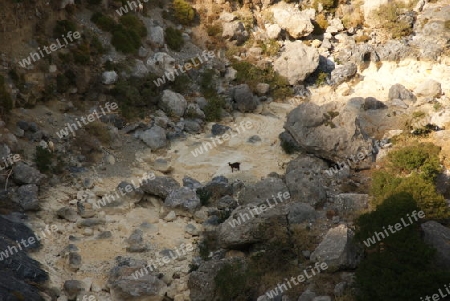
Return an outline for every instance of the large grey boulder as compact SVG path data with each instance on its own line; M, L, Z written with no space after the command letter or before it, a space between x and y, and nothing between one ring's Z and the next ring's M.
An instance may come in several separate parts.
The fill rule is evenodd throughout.
M287 223L286 219L287 211L285 205L271 201L269 204L265 203L260 205L252 204L237 207L231 214L229 218L219 225L216 231L220 247L227 249L233 249L242 247L269 240L273 235L270 230L265 231L261 231L261 227L277 224L287 228Z
M421 83L415 90L416 95L420 97L428 97L432 98L434 97L438 97L442 94L442 90L441 85L440 83L432 79L430 79Z
M18 162L13 168L13 173L12 177L15 183L20 184L35 184L40 185L42 182L46 177L44 174L42 174L36 169L30 166L29 166L22 162Z
M170 116L174 116L181 117L183 116L187 107L187 102L185 98L180 94L172 91L168 89L167 89L163 91L163 94L160 102L160 106L163 111Z
M307 204L301 203L290 203L285 206L288 213L287 217L290 225L297 224L305 223L306 222L310 222L316 219L317 215L317 213L314 208Z
M388 99L391 101L395 99L399 99L403 101L415 102L417 99L415 95L409 90L404 87L403 85L399 84L394 84L389 90Z
M175 63L175 59L168 54L164 52L157 52L152 56L148 58L146 63L151 72L160 75L158 76L162 76L173 71Z
M145 193L163 198L165 199L169 194L172 191L180 187L180 184L174 179L170 177L166 176L157 176L154 180L150 181L146 181L142 186L141 184L141 188Z
M357 65L351 62L347 62L347 63L341 66L336 67L331 73L331 80L333 84L338 85L348 80L354 76L357 72Z
M117 266L111 269L107 285L109 287L112 300L138 300L161 301L165 299L165 295L167 292L167 285L161 280L159 278L157 272L148 272L149 268L145 270L146 262L121 257L117 257ZM141 275L134 274L141 271Z
M360 123L362 118L360 118L361 108L362 104L350 102L344 105L333 102L320 106L310 102L306 102L301 104L289 113L284 128L288 131L298 144L302 150L324 159L336 162L345 160L352 155L356 156L361 151L371 149L372 141L361 127ZM360 168L366 167L370 167L370 162L360 161L358 163Z
M102 83L106 85L108 85L112 84L116 82L118 78L118 74L114 71L106 71L102 73Z
M310 259L315 262L326 262L330 271L336 271L340 269L355 268L362 258L362 250L353 243L354 232L345 225L340 225L329 230L323 240L311 255Z
M292 5L287 4L284 2L280 2L276 5L272 6L270 10L272 11L275 23L279 25L280 28L285 30L293 39L298 39L302 37L306 36L313 32L314 26L311 21L311 18L314 18L315 12L313 9L308 9L302 11Z
M138 137L145 143L153 150L161 149L167 145L166 131L162 128L156 125L145 131L140 133Z
M289 162L286 171L286 184L291 194L292 200L298 202L306 203L312 206L315 206L325 202L326 198L326 192L323 186L321 177L321 172L318 168L326 169L326 165L323 161L317 158L307 157L303 157Z
M136 59L135 61L135 65L132 71L132 76L136 77L141 78L145 77L149 72L149 71L143 61Z
M157 25L152 26L146 27L148 28L147 41L149 44L155 47L161 47L163 46L165 42L164 37L164 29L161 27Z
M202 194L209 195L210 199L210 201L214 201L219 199L224 196L233 194L233 188L229 181L226 177L222 176L217 176L197 190L198 192Z
M305 80L308 75L315 71L319 64L319 54L317 49L307 46L301 41L295 41L293 42L286 42L285 47L285 51L281 54L279 58L275 60L273 67L279 74L287 78L290 84L294 85L301 81Z
M25 211L36 211L40 209L40 206L38 196L38 186L34 184L29 184L21 186L17 189L17 198L20 205Z
M437 258L439 265L450 269L450 229L434 221L429 221L422 224L421 226L424 233L424 241L433 247L437 250Z
M196 193L196 191L191 189L187 187L183 187L176 189L172 190L164 201L164 205L170 208L173 208L186 210L192 213L201 206L200 200Z
M231 21L233 22L223 23L222 26L223 26L222 37L230 41L236 40L238 46L242 44L249 38L249 34L245 28L245 27L242 22L238 21Z
M317 295L313 292L308 290L302 293L302 294L297 301L313 301L313 300L316 296Z
M239 203L242 204L250 204L250 203L259 205L260 204L265 203L268 199L271 200L279 194L289 192L288 188L284 182L280 178L268 177L254 184L249 184L244 187L239 196ZM282 198L284 203L290 202L290 196L286 199Z
M236 108L240 111L245 113L246 112L253 112L256 108L258 104L257 98L254 96L251 90L247 84L243 84L235 87L231 90L231 95L233 100L236 104Z
M365 194L349 193L343 193L337 195L333 197L333 202L330 206L330 208L337 210L339 214L349 214L362 211L368 208L369 199L369 195Z
M231 265L236 266L244 270L246 267L245 261L241 258L235 258L213 259L203 262L196 271L193 271L190 275L188 282L188 287L190 290L190 300L195 301L220 301L220 295L218 294L214 279L222 268L227 265Z

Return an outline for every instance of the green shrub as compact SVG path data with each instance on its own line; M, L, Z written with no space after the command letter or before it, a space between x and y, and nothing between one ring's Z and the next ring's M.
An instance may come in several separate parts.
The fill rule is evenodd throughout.
M103 0L87 0L88 4L93 5L100 5L102 1Z
M58 20L60 21L56 21L56 24L54 28L53 33L54 38L61 38L62 36L66 36L66 33L70 31L73 33L74 32L77 30L77 27L75 23L69 20Z
M106 53L106 49L103 46L101 42L98 38L98 37L94 35L91 39L90 45L92 50L95 50L95 53L100 55Z
M200 200L202 206L208 206L211 195L211 194L208 190L202 189L197 189L196 193Z
M171 27L167 27L165 31L165 40L169 48L173 50L178 52L181 50L184 45L184 40L182 36L182 32L179 30Z
M91 135L94 136L99 139L99 141L106 145L110 143L111 141L111 137L109 133L108 126L105 124L99 121L95 121L90 123L85 126L85 130Z
M173 2L173 6L175 13L175 17L178 21L180 23L184 25L190 25L193 21L195 17L195 11L194 9L187 1L183 0L174 0Z
M280 49L280 46L277 41L278 40L272 39L269 40L264 42L261 45L262 50L263 54L267 55L268 56L274 56L278 53Z
M315 0L314 5L314 6L317 11L319 4L323 4L322 5L325 10L331 10L337 7L338 3L338 0Z
M37 146L36 149L35 158L34 162L35 162L37 167L40 172L45 173L49 172L51 170L52 160L53 154L46 148L41 147L43 146Z
M424 175L427 180L433 181L436 175L439 173L440 169L439 159L440 147L437 146L431 143L421 143L417 145L408 146L396 151L391 152L387 155L392 165L398 172L406 172L410 173L414 171L419 172L424 172Z
M182 74L184 75L176 76L174 81L172 82L171 83L172 90L178 93L184 94L185 93L190 90L190 86L191 80L188 75Z
M126 54L128 53L132 53L137 51L141 45L141 39L138 34L134 31L129 30L125 29L122 25L118 25L113 32L111 43L117 50L122 52Z
M315 82L316 85L319 86L323 85L323 84L327 83L327 81L328 73L321 71L320 71L317 76Z
M437 291L442 284L448 282L450 274L442 269L433 265L433 261L436 254L435 250L424 242L421 237L420 226L420 220L410 224L406 215L418 210L417 204L412 196L406 193L399 193L388 198L372 212L360 216L356 222L355 240L362 242L370 238L375 239L375 232L383 233L385 229L398 223L403 219L410 225L386 236L381 241L366 247L368 250L366 258L359 264L356 274L357 301L370 301L393 300L405 301L414 300L421 296L429 295L430 292Z
M90 52L88 44L84 43L78 46L77 49L73 50L73 55L74 61L76 64L87 65L90 61Z
M219 23L217 23L213 25L210 25L206 27L208 36L220 36L222 34L223 30L223 28L221 24Z
M207 103L203 110L205 114L205 117L206 121L210 122L215 121L220 121L222 116L222 109L224 105L224 101L221 97L217 96L215 96L208 99L207 98Z
M145 37L147 34L147 30L145 26L141 20L136 16L131 14L127 14L120 17L119 22L128 30L134 32L140 36L141 37Z
M395 39L410 35L412 32L412 28L407 22L403 20L399 20L400 13L399 10L405 6L393 1L392 3L389 3L381 5L378 10L374 12L379 22L388 33Z
M63 74L58 74L56 78L57 92L62 93L64 93L69 89L70 85L69 79Z
M290 87L288 80L284 77L275 72L271 66L264 69L259 68L248 62L244 61L233 61L233 68L237 71L236 78L237 83L245 83L249 85L251 89L255 90L257 84L263 82L269 84L274 97L281 98L285 98L290 96L294 93Z
M328 27L329 25L329 24L325 15L326 14L320 13L322 14L318 14L315 20L314 22L313 20L314 29L313 34L319 35L324 33Z
M387 159L386 169L374 172L372 175L371 193L374 197L373 204L378 205L385 199L395 194L405 192L410 194L417 202L419 206L426 214L428 218L447 218L449 215L448 207L443 196L437 192L434 182L437 175L441 170L438 156L440 148L430 143L422 143L415 146L409 146L399 150L389 153ZM406 174L405 178L400 176Z
M114 19L99 12L96 12L92 15L91 20L91 21L104 31L111 32L114 30L117 24L114 20Z

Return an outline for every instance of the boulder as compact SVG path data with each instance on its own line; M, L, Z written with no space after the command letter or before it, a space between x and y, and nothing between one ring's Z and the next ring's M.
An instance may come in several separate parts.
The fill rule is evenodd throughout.
M153 55L153 56L148 58L146 63L149 68L151 72L155 73L161 76L165 74L165 72L170 72L174 70L175 60L175 59L166 53L164 52L158 52Z
M265 231L261 231L262 226L275 224L280 225L283 227L287 227L287 225L285 204L275 203L272 199L269 204L265 203L260 205L252 204L237 207L226 220L217 227L217 236L220 247L227 249L234 249L248 246L269 240L274 234L269 230Z
M316 206L322 204L326 201L326 192L322 182L321 170L326 168L326 164L321 160L317 158L307 157L303 157L289 162L286 171L286 185L291 195L292 200L294 201L308 204L312 206Z
M170 208L176 208L186 210L192 213L201 206L200 200L195 191L187 187L181 187L171 191L165 200L164 205Z
M288 213L287 219L288 217L289 223L290 225L297 224L314 221L317 217L317 213L314 208L307 204L301 203L290 203L285 206L287 207L286 208Z
M106 85L114 84L117 80L118 78L118 74L114 71L106 71L102 73L102 83Z
M339 85L353 77L357 72L357 65L351 62L347 62L347 63L341 66L336 67L331 73L331 80L333 84L338 85Z
M347 104L340 104L332 102L319 106L310 102L306 102L302 103L288 114L286 123L284 127L294 139L302 150L321 158L335 162L346 160L350 154L357 154L364 149L368 150L372 145L372 140L362 128L360 124L360 114L361 104L357 104L349 101ZM370 166L370 162L362 161L358 164L361 168Z
M292 42L286 42L285 46L285 50L278 59L276 59L273 65L275 71L276 71L281 75L287 78L290 84L294 85L301 81L305 80L308 75L315 71L319 64L319 54L317 49L307 46L301 41L296 41Z
M167 197L171 191L176 189L180 187L180 185L176 180L171 177L165 176L157 176L154 180L145 182L141 187L141 188L145 193L163 198L167 198Z
M12 177L15 183L20 184L33 184L40 185L42 182L46 177L44 174L42 174L36 169L30 166L29 166L22 162L18 162L13 168L13 177Z
M329 206L337 211L341 214L349 214L362 211L368 208L369 199L369 195L365 194L349 193L343 193L337 195L333 197L333 204Z
M282 194L290 191L286 185L281 179L272 177L268 177L254 184L250 184L244 187L239 196L239 203L244 205L252 203L258 205L266 202L266 201L278 196L278 194ZM290 202L289 198L286 199L282 198L285 203Z
M429 79L420 84L415 90L415 94L420 97L428 97L432 98L441 96L442 92L441 84L433 79Z
M368 110L378 110L387 108L387 106L382 102L373 97L368 97L364 99L363 109L367 111ZM394 99L394 103L396 101L401 101L398 99Z
M34 184L29 184L21 186L20 186L17 191L17 199L20 205L23 209L25 211L37 211L41 208L40 207L38 196L38 186Z
M450 268L450 229L444 226L437 222L433 221L429 221L422 224L421 227L424 233L424 241L433 247L437 250L437 260L440 267Z
M353 243L354 232L345 225L340 225L329 230L323 240L311 255L311 260L315 262L326 262L330 271L336 271L340 269L355 268L362 258L362 250Z
M244 113L247 112L252 112L257 108L258 102L257 98L255 97L254 96L251 90L247 84L244 84L236 86L231 90L231 95L233 100L236 104L236 108L240 111Z
M199 193L203 193L210 196L210 200L214 201L224 196L233 194L233 190L232 185L230 185L228 180L226 177L222 176L218 176L213 178L210 182L206 183L203 187L198 189Z
M138 135L139 139L140 139L145 143L153 150L161 149L167 145L166 131L162 128L156 125L154 125L154 126Z
M399 84L394 84L389 90L388 99L391 101L395 99L399 99L403 101L414 102L417 100L416 96L409 90L404 87L403 85Z
M218 135L222 135L227 131L231 129L229 126L218 124L217 123L212 126L211 131L212 135L216 136Z
M111 269L107 285L109 287L112 300L138 300L163 301L167 292L167 286L163 281L159 279L158 274L152 272L148 272L149 269L145 269L145 262L126 258L120 256L116 258L117 266ZM136 278L138 271L142 273Z
M234 22L223 23L222 26L223 26L222 37L230 41L236 40L237 42L237 46L239 46L243 44L249 37L249 35L242 22L238 21L232 21Z
M246 266L242 258L233 258L217 259L213 259L203 262L199 267L199 268L191 273L188 282L188 287L190 291L190 300L195 301L220 301L220 296L217 291L217 288L214 281L210 281L215 278L220 270L222 268L226 265L233 265L238 266L245 270Z
M164 30L161 26L156 25L147 27L148 28L147 41L151 45L156 47L160 47L164 46L165 42L164 35Z
M135 65L132 71L132 76L136 77L141 78L145 77L149 72L149 71L143 61L135 59Z
M282 29L281 28L278 24L268 24L270 25L266 25L266 32L269 39L273 39L277 40L280 34Z
M182 117L184 114L187 107L187 102L183 96L168 89L167 89L163 91L163 94L160 102L160 106L163 111L169 115L177 116L178 117Z
M293 6L285 3L281 1L279 4L272 6L270 10L272 11L274 17L274 21L278 24L280 28L285 30L293 39L299 39L308 35L313 32L314 26L311 21L311 17L314 18L315 13L315 9L309 9L301 11Z

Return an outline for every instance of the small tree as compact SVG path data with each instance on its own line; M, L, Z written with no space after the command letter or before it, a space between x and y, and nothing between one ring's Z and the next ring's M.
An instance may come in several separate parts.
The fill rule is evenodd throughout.
M359 266L356 272L356 285L358 289L357 301L381 301L390 300L403 301L418 300L419 297L431 294L450 281L450 273L436 269L432 264L435 254L435 250L425 244L421 238L420 229L420 222L416 222L390 235L373 245L367 247L367 256ZM407 219L406 215L419 210L416 202L411 195L404 193L399 193L388 198L372 212L360 216L356 223L357 228L355 236L355 240L362 241L372 236L376 232L383 232L383 228L401 222L401 218Z
M194 9L187 1L183 0L174 0L173 5L174 10L175 12L175 16L179 23L183 24L184 25L188 25L192 23L195 17L195 11Z

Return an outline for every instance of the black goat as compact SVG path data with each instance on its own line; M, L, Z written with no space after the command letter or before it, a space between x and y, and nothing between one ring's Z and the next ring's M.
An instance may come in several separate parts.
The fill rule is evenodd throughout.
M232 163L228 162L228 164L231 168L233 173L234 169L235 169L239 171L240 169L240 164L241 164L240 162L236 162Z

